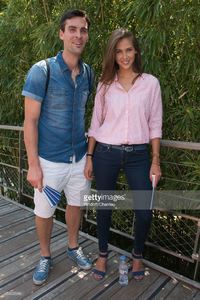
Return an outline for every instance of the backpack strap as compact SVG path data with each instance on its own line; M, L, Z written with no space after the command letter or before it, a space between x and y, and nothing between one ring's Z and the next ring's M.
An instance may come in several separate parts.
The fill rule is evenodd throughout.
M89 96L91 94L92 90L93 83L92 74L92 70L90 66L86 64L85 65L86 71L88 80L89 90Z
M45 95L46 95L48 88L50 76L50 67L48 59L45 59L45 61L47 69L47 74L45 88Z

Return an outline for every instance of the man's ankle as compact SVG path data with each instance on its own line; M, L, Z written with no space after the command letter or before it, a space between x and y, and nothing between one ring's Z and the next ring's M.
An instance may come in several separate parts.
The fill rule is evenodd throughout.
M78 250L79 246L75 246L75 247L68 246L68 249L69 251Z

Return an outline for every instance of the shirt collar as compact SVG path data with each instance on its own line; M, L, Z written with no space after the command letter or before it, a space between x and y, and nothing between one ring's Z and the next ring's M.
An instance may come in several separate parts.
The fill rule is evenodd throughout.
M117 73L114 79L114 82L117 82L118 80L118 76ZM144 73L141 73L141 75L139 77L143 79L144 79Z
M130 89L131 90L134 86L134 88L137 87L141 79L144 80L145 78L144 77L144 73L142 73L139 77L139 79L138 77L134 84ZM116 73L116 75L113 82L115 83L115 85L121 89L122 87L119 82L118 80L118 76Z
M66 70L71 72L70 68L69 67L65 62L62 55L63 51L61 51L63 50L59 51L56 57L56 61L57 60L59 64L61 69L63 72L66 71ZM80 73L84 72L83 71L83 61L80 59L79 61Z

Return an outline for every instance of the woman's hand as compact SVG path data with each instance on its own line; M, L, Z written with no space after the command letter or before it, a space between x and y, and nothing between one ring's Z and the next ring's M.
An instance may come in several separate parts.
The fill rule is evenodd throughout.
M85 179L92 180L94 176L93 175L93 166L92 157L88 156L86 159L86 162L84 170L84 176L87 178Z
M151 164L150 173L150 179L152 182L152 175L155 175L155 182L154 187L156 187L159 181L162 174L161 173L160 165L153 163Z

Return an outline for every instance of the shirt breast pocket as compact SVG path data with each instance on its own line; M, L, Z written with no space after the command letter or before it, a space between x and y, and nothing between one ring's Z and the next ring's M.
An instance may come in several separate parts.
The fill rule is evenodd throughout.
M79 103L81 109L85 109L86 104L88 99L89 93L89 91L87 90L83 90L80 92Z
M66 91L68 90L61 88L55 89L49 88L47 94L45 101L45 105L49 107L50 108L57 110L61 110L66 109L69 103L70 99L70 93Z

